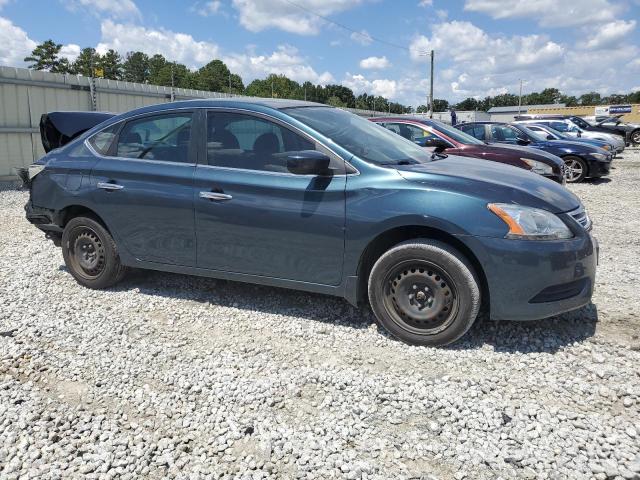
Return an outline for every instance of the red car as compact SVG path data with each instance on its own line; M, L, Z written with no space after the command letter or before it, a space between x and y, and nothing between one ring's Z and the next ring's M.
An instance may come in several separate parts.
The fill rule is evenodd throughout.
M537 149L516 145L512 146L489 144L459 130L436 120L407 116L399 117L377 117L370 120L432 151L499 162L529 170L542 175L559 183L565 183L563 159Z

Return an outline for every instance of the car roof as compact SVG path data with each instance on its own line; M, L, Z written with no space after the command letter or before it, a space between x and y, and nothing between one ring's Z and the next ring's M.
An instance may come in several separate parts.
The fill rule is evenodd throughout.
M247 109L252 109L256 107L264 107L277 110L283 110L288 108L303 107L314 107L335 108L328 105L298 100L251 97L233 97L229 98L195 99L164 103L143 107L129 111L119 117L124 118L145 113L161 112L169 110L193 108L206 108L221 107Z

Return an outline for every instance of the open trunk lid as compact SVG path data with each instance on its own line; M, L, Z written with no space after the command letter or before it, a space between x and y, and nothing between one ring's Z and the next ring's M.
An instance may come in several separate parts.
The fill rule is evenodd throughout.
M114 116L115 114L104 112L84 112L62 111L43 114L40 121L40 129L41 139L45 152L61 147L86 131Z

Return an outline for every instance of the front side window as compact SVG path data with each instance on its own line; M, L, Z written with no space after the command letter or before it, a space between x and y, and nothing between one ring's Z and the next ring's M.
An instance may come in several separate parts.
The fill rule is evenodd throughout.
M569 131L568 125L566 123L562 122L550 122L550 124L549 124L552 128L561 132L565 132Z
M95 151L101 155L107 155L108 152L114 140L118 130L121 124L119 123L110 126L95 134L88 139L89 143Z
M127 158L143 159L189 163L189 146L191 138L192 113L181 113L177 114L157 115L127 122L118 136L118 140L116 156Z
M207 164L223 167L287 173L287 157L294 152L317 149L315 143L278 124L263 118L245 114L222 112L207 112Z
M517 140L520 136L516 130L510 127L503 125L491 125L491 133L494 140L501 141L513 141Z
M282 111L328 138L344 149L357 156L364 161L380 165L396 165L400 163L420 163L432 161L430 152L375 123L353 114L340 109L329 107L315 107L303 107L287 108Z

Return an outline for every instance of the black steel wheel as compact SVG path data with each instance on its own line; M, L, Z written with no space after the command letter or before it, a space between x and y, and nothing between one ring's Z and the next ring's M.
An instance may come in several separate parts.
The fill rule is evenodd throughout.
M103 225L91 217L77 217L70 220L65 227L61 244L65 263L72 276L81 284L90 288L98 289L108 287L120 281L126 272L126 268L121 264L116 245L112 237Z
M448 245L436 241L420 239L402 243L382 255L372 268L369 280L369 300L378 321L386 330L407 343L418 345L445 345L458 339L470 328L477 316L480 304L480 290L473 268L462 254Z

